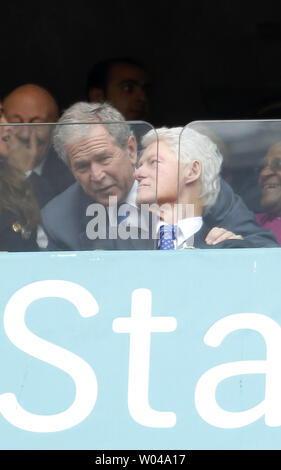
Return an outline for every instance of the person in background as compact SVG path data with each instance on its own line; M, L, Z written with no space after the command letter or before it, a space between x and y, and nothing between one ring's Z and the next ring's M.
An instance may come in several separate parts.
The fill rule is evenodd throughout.
M273 232L279 244L281 245L281 142L279 142L270 147L265 157L265 165L259 175L258 183L262 191L261 200L261 205L265 212L256 214L256 220L261 226L270 230Z
M10 164L26 174L32 186L34 194L40 207L43 207L48 201L67 188L74 180L71 173L63 163L57 156L51 145L51 140L53 127L45 125L40 126L40 123L53 123L57 121L59 116L59 112L57 104L53 96L43 87L33 84L26 84L17 88L5 97L3 101L3 106L5 117L8 123L24 124L21 126L10 126L9 131L10 136L7 144L8 158Z
M102 103L106 101L116 108L127 120L143 120L147 119L149 106L148 91L150 84L150 79L148 73L140 63L128 58L117 58L106 60L95 64L89 74L87 88L88 98L90 102L98 102Z
M9 137L6 126L0 126L0 251L10 252L23 251L38 251L38 246L36 242L37 228L40 222L40 213L38 205L33 195L31 186L23 173L19 170L9 165L7 157L8 155L8 141ZM6 124L1 104L0 111L0 124Z

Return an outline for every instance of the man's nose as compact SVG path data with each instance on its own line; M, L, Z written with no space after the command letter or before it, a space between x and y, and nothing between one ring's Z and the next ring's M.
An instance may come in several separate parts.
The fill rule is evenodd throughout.
M147 94L143 86L139 85L137 87L136 85L134 92L136 101L137 100L146 103L147 101Z
M144 175L143 167L140 167L135 169L134 176L137 181L141 181L145 176Z
M32 126L28 125L24 125L17 127L16 125L15 129L16 133L19 139L23 141L28 142L30 139L32 131Z
M274 173L274 172L271 168L269 164L266 164L264 168L261 170L260 175L261 176L267 176Z
M262 183L264 178L268 177L274 174L274 170L273 172L271 168L267 163L266 166L261 170L259 175L258 182L260 184Z
M90 172L91 170L90 176L92 181L98 182L102 180L104 177L104 172L101 166L98 164L94 162L91 165Z

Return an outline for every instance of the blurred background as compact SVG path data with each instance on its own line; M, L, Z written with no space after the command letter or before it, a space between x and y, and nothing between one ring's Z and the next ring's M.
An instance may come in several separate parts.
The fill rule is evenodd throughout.
M183 125L198 119L251 119L281 116L281 22L280 1L257 2L253 1L197 0L165 2L131 1L126 0L112 1L41 1L29 0L4 2L1 6L2 49L0 91L2 95L26 82L37 83L46 87L54 94L62 110L76 101L86 98L86 87L88 72L95 62L111 57L128 56L142 62L149 73L152 81L149 121L154 125Z

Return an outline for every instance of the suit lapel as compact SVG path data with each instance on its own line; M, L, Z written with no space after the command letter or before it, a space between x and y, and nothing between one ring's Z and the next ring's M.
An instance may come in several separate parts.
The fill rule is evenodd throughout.
M205 242L205 239L207 235L210 230L210 227L205 223L204 222L201 228L194 236L194 248L207 248L211 247Z
M117 237L110 239L109 234L109 219L107 209L106 212L106 228L105 239L98 238L92 239L87 236L87 225L93 216L87 216L86 214L88 206L94 203L83 191L81 187L80 191L78 213L80 214L79 225L80 226L79 241L80 250L150 250L155 248L157 241L151 238L149 232L149 228L141 231L140 228L137 228L137 238L133 238L129 237L128 239L120 238L118 227L116 227L116 231ZM123 220L124 228L123 233L127 231L130 232L129 228L130 218Z
M94 249L93 245L96 240L90 239L87 235L87 225L90 221L92 216L86 216L87 210L89 205L95 203L83 190L79 184L79 203L77 207L77 212L79 216L78 223L80 229L79 236L79 250L90 250Z
M150 211L145 218L141 212L134 207L132 211L133 217L131 215L122 222L121 223L123 226L123 231L119 230L115 245L117 250L153 250L157 245L157 240L152 239L151 232L152 234L152 216ZM121 235L127 232L130 236L126 239L122 239ZM119 225L119 229L121 228Z

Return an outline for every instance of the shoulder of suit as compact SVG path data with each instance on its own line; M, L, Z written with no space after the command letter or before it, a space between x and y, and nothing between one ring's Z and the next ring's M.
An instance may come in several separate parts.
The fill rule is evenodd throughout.
M64 210L73 208L73 203L82 196L83 191L79 183L76 182L70 186L64 191L55 197L45 205L41 212L42 217L48 216L50 214L60 212Z

